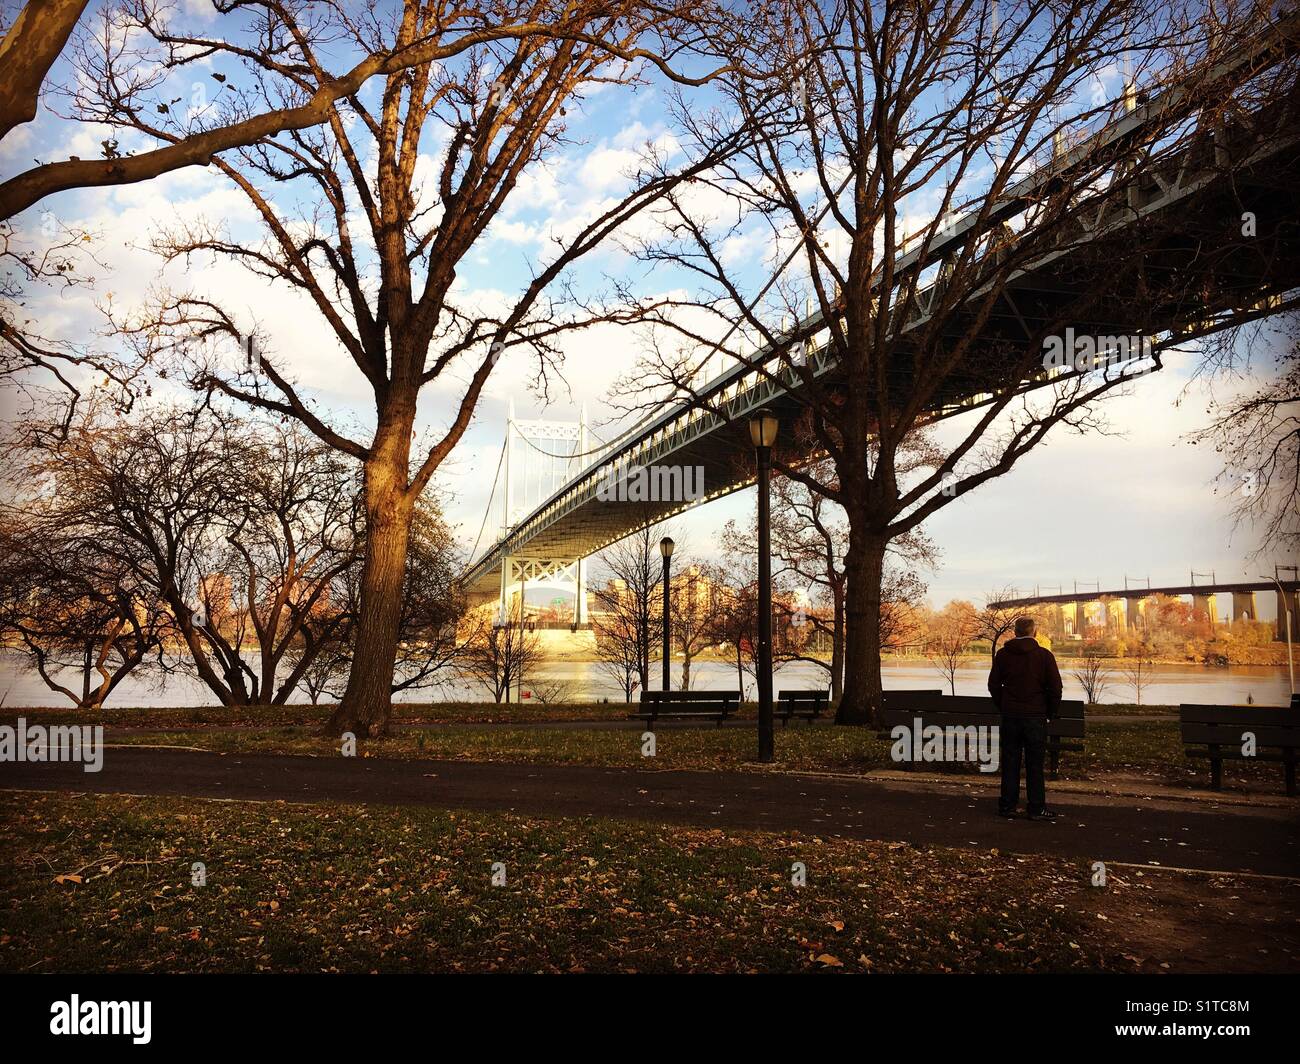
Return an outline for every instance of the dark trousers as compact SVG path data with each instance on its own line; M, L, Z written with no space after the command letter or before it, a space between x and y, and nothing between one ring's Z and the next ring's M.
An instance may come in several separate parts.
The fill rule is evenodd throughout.
M1024 755L1028 811L1031 815L1045 808L1044 764L1047 744L1047 722L1045 717L1027 717L1002 715L1000 729L1001 789L999 805L1001 811L1014 811L1019 803L1021 764Z

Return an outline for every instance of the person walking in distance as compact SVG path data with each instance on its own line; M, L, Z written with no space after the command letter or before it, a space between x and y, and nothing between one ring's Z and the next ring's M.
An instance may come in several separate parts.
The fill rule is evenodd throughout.
M1036 626L1033 618L1021 617L1015 621L1015 637L996 652L988 680L988 690L1001 715L1000 735L1001 784L998 812L1004 818L1015 818L1019 799L1022 756L1025 764L1028 819L1051 822L1058 815L1046 806L1044 768L1047 740L1047 723L1059 710L1063 689L1062 681L1054 655L1034 638Z

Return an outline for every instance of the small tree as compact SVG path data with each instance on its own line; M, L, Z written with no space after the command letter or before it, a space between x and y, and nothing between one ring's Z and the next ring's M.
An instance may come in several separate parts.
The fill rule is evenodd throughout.
M694 659L712 644L713 639L710 622L715 596L714 586L699 564L688 564L681 575L673 577L670 610L672 643L681 655L682 662L680 690L689 690L691 685L691 670Z
M642 690L649 689L650 661L659 653L662 641L662 561L658 544L665 532L663 527L648 526L603 551L598 556L611 580L593 593L601 616L592 620L600 661L610 654L614 668L621 671L624 659L630 654L636 662L637 683ZM623 686L629 698L631 693Z
M600 614L593 612L591 622L594 635L598 669L613 679L623 693L626 702L630 702L642 683L641 628L632 611L622 607L619 601L622 597L618 588L611 586L596 593Z
M22 489L19 503L35 536L78 542L119 572L134 601L163 611L167 631L161 665L193 672L224 705L283 704L340 613L329 605L347 572L359 565L361 520L355 469L297 426L249 422L215 409L159 408L122 420L89 406L65 432L44 434L22 462L23 477L46 490ZM282 670L291 647L302 644L287 674Z
M1089 647L1078 666L1070 672L1080 684L1084 691L1087 703L1092 706L1098 703L1102 694L1108 686L1112 672L1096 647Z
M1016 588L1004 587L989 593L986 597L984 608L975 615L975 639L989 639L991 657L996 655L1000 641L1014 629L1017 618L1028 615L1023 608L1015 607L995 606L994 603L1016 597Z
M955 695L955 675L967 659L969 646L977 631L977 622L975 610L968 602L956 601L951 603L931 621L926 637L926 654L929 661L946 679L950 688L950 694Z
M512 701L510 693L541 661L540 643L537 634L527 628L523 618L521 601L518 612L504 625L496 617L481 611L472 618L470 630L460 649L460 662L464 671L487 686L497 703Z
M1144 690L1153 681L1154 665L1150 656L1150 648L1144 643L1137 648L1133 656L1125 660L1122 671L1129 685L1133 690L1136 705L1142 706L1142 694Z
M13 512L0 517L0 644L22 653L49 689L64 696L80 709L97 710L126 677L161 652L165 617L150 598L136 593L128 570L101 541L80 537L74 529L51 529L21 512ZM76 680L72 687L64 682L68 673Z

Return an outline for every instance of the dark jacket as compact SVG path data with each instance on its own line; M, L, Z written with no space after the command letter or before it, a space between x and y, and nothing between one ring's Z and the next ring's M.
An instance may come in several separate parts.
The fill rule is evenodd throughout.
M996 652L988 680L988 689L995 704L1005 716L1054 717L1062 698L1063 685L1054 655L1030 636L1011 640Z

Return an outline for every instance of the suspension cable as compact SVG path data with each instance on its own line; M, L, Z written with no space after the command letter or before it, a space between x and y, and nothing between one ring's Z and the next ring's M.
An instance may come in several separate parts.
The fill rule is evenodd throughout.
M482 535L485 530L488 517L492 509L492 505L504 460L508 439L503 443L494 480L478 535L469 556L472 561L476 556Z

